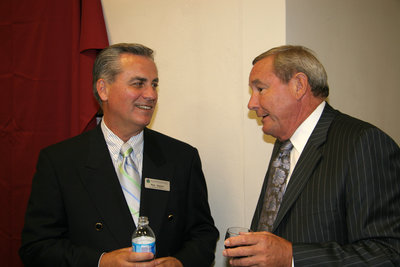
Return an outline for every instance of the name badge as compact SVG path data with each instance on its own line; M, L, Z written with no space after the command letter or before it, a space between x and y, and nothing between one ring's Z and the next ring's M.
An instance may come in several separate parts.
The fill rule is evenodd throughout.
M156 179L150 178L145 178L145 188L157 190L168 191L170 191L170 183L169 181Z

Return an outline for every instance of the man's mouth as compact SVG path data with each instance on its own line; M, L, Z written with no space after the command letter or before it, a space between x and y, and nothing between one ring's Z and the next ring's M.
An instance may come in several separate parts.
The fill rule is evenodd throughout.
M265 118L269 116L269 114L265 114L260 117Z
M154 106L146 105L136 105L137 108L145 110L151 110L153 107Z

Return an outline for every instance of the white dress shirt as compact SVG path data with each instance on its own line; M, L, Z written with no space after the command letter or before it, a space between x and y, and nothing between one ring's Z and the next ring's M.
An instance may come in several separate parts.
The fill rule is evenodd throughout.
M315 127L319 120L325 106L326 102L324 100L309 116L296 130L290 138L291 143L293 144L293 148L290 154L290 168L288 177L286 182L286 186L288 184L294 169L301 154L305 146Z

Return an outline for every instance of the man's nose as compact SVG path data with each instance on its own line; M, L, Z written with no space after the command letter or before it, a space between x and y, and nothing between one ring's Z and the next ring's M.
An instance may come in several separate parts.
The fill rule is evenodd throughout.
M258 98L253 94L255 93L252 93L248 103L248 109L251 110L257 110L258 106L259 106L258 103Z
M145 99L150 100L155 100L157 98L158 92L157 94L157 90L153 85L149 85L147 86L146 86L143 92L143 94L142 94Z

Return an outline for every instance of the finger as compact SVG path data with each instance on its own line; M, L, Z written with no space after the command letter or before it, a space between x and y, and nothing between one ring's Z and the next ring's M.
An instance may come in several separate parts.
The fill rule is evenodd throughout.
M155 267L156 265L155 260L150 260L152 261L139 262L134 264L134 267Z
M124 248L118 250L120 251L127 252L132 252L132 247L128 247Z
M183 267L182 263L176 258L171 256L167 257L159 258L154 261L156 266L165 266L165 267L169 266L173 267L171 266L179 267L177 266Z
M165 262L167 259L163 257L164 258L159 258L155 260L155 265L159 265Z
M253 259L253 257L240 257L238 258L233 258L229 261L232 266L259 266L257 265L256 265Z
M223 256L228 257L243 257L247 256L252 255L252 246L239 246L241 247L229 248L225 249L223 252Z
M142 252L138 253L136 252L132 252L129 257L129 261L131 262L135 262L148 261L154 259L154 254L150 252Z
M253 245L257 243L259 238L257 237L259 236L253 233L247 233L245 234L233 237L226 239L224 243L226 247L231 247L242 246L247 245L245 246L252 245Z
M249 235L253 235L256 233L254 232L241 232L239 233L240 235L238 236Z

